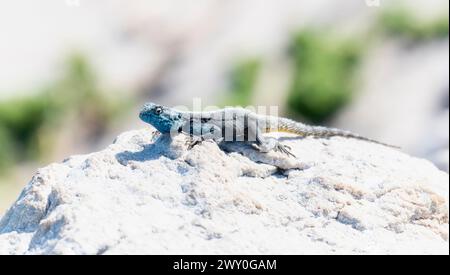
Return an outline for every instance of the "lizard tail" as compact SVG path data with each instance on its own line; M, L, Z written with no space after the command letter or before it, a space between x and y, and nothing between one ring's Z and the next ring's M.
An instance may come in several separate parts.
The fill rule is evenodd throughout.
M265 129L269 132L273 131L284 132L295 134L304 137L310 136L320 138L328 138L332 137L337 136L356 139L378 144L396 149L400 149L400 147L391 145L361 136L352 132L339 129L335 128L330 128L318 126L311 126L307 125L288 119L282 118L278 118L275 128L272 122L271 129Z

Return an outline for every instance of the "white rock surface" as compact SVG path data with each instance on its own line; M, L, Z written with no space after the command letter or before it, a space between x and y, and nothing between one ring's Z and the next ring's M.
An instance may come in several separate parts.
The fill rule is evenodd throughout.
M148 129L123 133L115 142L103 151L87 155L71 157L63 162L40 169L0 222L0 254L51 254L188 253L212 253L231 254L264 253L285 254L338 253L367 254L380 253L449 254L448 233L448 174L441 171L428 162L376 144L340 138L326 140L280 137L284 143L292 146L298 160L274 153L260 154L248 146L231 145L221 148L207 141L187 152L184 137L180 136L172 140L164 136L153 136L152 131Z

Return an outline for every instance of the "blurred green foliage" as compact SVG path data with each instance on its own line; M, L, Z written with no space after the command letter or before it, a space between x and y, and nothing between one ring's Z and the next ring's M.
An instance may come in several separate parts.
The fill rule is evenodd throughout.
M93 137L101 133L120 110L120 104L118 100L113 100L100 90L97 84L96 78L86 59L81 54L75 54L68 59L60 79L51 84L46 88L30 96L8 100L0 102L0 170L7 168L15 162L27 159L39 159L51 150L53 139L71 114L77 117L77 122ZM74 127L78 125L68 125Z
M432 20L421 20L405 8L399 7L384 10L379 17L378 22L379 28L385 33L394 37L399 37L410 40L414 42L419 42L448 37L449 33L449 19L448 15L443 15Z
M5 127L1 124L0 125L0 172L11 163L12 159L12 153L11 146L10 141L11 143L11 137Z
M361 41L365 40L362 36L350 39L336 37L327 32L320 32L313 30L307 30L295 34L290 45L290 53L292 60L294 77L290 90L287 104L289 112L295 115L299 115L313 123L323 123L349 102L353 96L357 69L367 49ZM376 27L384 33L392 36L407 39L415 43L448 37L449 31L448 14L432 20L421 20L404 8L399 7L387 9L381 12L377 21Z
M51 110L52 106L47 98L29 98L15 99L5 102L0 102L0 131L3 132L1 139L2 149L0 149L0 162L5 166L11 161L16 160L22 156L35 156L37 147L37 139L36 135L43 124L47 119L47 113Z
M222 106L240 106L244 107L251 104L255 86L260 71L261 65L261 61L256 58L250 58L241 61L237 63L231 71L229 76L230 82L230 92L227 96L227 99L223 102Z
M363 46L358 42L354 40L341 38L339 39L328 34L315 31L302 31L294 36L290 48L290 52L293 68L293 80L290 90L287 104L289 112L294 114L299 115L313 123L322 123L331 117L351 99L355 82L355 73L360 63L363 51Z

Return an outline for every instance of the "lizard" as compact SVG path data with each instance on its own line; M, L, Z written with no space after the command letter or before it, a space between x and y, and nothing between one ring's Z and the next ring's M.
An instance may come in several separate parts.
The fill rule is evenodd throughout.
M224 141L238 141L247 142L253 145L259 151L265 153L272 151L280 152L290 156L296 157L291 151L290 147L281 143L276 138L265 137L263 134L271 132L285 132L294 134L301 137L330 138L336 136L357 139L390 147L399 148L344 130L319 126L311 126L286 118L281 117L260 115L243 108L227 108L219 110L207 112L197 112L181 111L168 107L153 103L146 103L141 110L139 114L140 119L156 128L161 134L185 134L191 137L189 148L205 140L211 140L217 143Z

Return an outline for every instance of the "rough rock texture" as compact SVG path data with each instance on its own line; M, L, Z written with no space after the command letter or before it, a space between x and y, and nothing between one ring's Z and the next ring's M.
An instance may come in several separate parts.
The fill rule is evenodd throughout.
M440 171L427 161L411 157L395 150L378 145L350 139L334 138L327 140L294 138L289 136L278 137L291 146L298 159L288 158L278 153L260 154L248 146L233 144L220 147L207 141L187 152L184 137L180 135L173 140L167 137L155 135L148 129L124 133L111 145L103 151L87 155L71 157L63 162L40 169L0 222L0 254L105 254L128 253L296 253L409 253L448 254L448 174Z

